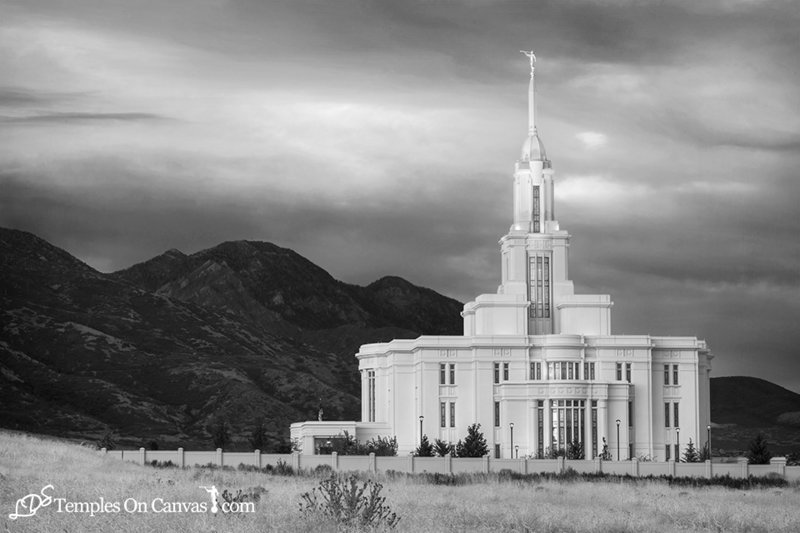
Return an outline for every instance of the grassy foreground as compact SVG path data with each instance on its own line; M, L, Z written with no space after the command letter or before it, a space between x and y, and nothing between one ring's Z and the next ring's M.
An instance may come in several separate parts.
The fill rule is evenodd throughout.
M281 476L252 472L197 469L155 469L107 458L88 448L16 434L0 433L0 531L107 532L199 532L336 531L336 525L317 517L303 517L297 509L302 495L316 486L320 479L310 476ZM428 485L415 478L388 479L379 475L386 502L401 518L397 531L640 532L703 531L800 532L800 486L746 490L735 490L719 487L689 489L651 480L634 484L614 482L569 482L547 481L536 484L498 481L460 486ZM168 502L209 502L209 497L200 485L214 485L220 490L264 488L266 492L250 514L172 513L138 513L116 512L94 514L58 512L54 503L38 511L35 516L9 520L17 499L40 490L52 483L51 497L76 502L121 502L128 498L149 502L158 497Z

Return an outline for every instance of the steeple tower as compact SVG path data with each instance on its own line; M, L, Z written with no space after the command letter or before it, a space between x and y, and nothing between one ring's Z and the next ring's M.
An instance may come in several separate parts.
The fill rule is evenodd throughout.
M499 289L501 294L516 295L527 302L528 309L527 334L548 334L559 330L555 306L561 294L572 294L572 283L568 280L567 258L568 234L560 229L555 217L554 202L554 173L540 138L536 122L535 93L535 73L536 55L531 51L520 51L529 58L530 78L528 90L528 132L522 147L520 159L516 162L513 180L513 221L508 234L500 240L503 265L503 282Z
M527 56L530 62L530 78L528 96L528 135L523 145L520 161L547 161L546 153L543 144L539 138L535 120L535 69L536 57L533 51L527 51L521 50L520 52Z

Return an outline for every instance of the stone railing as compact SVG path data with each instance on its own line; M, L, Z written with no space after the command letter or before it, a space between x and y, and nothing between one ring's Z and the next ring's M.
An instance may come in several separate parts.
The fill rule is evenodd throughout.
M800 480L800 466L786 466L786 458L773 458L769 465L749 465L746 459L741 458L735 463L702 462L696 463L623 461L603 461L598 458L590 460L540 459L493 459L488 456L480 458L428 457L402 457L337 455L271 454L265 454L257 450L253 452L223 452L221 448L214 451L186 451L181 448L173 451L127 450L107 450L103 448L100 453L123 460L144 464L156 461L164 464L168 461L179 467L208 465L237 467L241 464L264 468L269 465L276 466L280 460L295 470L312 470L322 465L326 465L337 471L360 471L383 472L390 470L407 473L436 473L445 474L498 472L508 470L522 474L543 473L558 473L571 469L579 473L601 473L636 476L651 476L703 477L726 476L743 478L754 476L780 475L790 481Z

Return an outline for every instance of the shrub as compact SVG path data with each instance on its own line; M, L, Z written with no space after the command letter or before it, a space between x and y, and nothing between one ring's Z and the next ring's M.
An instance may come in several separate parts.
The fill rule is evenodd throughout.
M116 443L111 432L106 432L98 443L98 448L105 448L108 450L114 450L116 447Z
M455 455L455 447L452 443L446 442L442 440L437 438L434 442L434 450L437 456L443 457L449 454Z
M599 456L601 460L609 461L612 460L612 456L608 448L608 446L605 437L602 438L603 443L602 450L601 454Z
M222 492L221 497L227 504L250 502L256 502L260 501L261 495L268 492L267 490L262 487L257 487L252 489L248 489L248 492L243 492L243 490L239 489L236 494L230 492L226 489ZM238 506L233 506L233 508L241 508ZM229 510L232 506L228 506Z
M281 459L278 459L275 466L272 470L272 473L279 475L290 476L294 475L293 467Z
M468 427L468 433L463 442L460 439L456 446L456 455L459 457L482 457L488 454L488 447L484 436L480 429L480 424L474 423Z
M224 418L218 418L208 429L211 436L212 442L215 448L224 449L226 445L231 441L231 437L228 425Z
M800 451L795 451L787 454L786 456L787 462L787 466L800 466Z
M683 455L683 462L690 463L695 463L700 461L700 456L697 451L691 438L690 438L687 445Z
M584 459L584 450L583 443L576 439L569 444L566 453L566 459L577 460Z
M434 457L434 448L428 439L427 435L423 435L420 444L417 448L414 453L415 456L424 457Z
M377 527L382 526L392 528L396 526L400 519L385 503L385 497L379 496L383 486L368 479L360 486L357 476L352 475L345 479L340 479L333 474L330 478L321 481L317 487L301 496L302 500L299 505L301 513L306 516L317 516L333 520L336 524L352 527Z
M151 466L155 468L177 468L177 465L172 462L171 460L163 461L154 460L147 463Z
M750 464L769 464L772 455L768 448L768 444L763 435L760 432L750 444L747 454L748 462Z
M248 440L250 445L253 450L265 450L267 442L267 433L262 420L257 420L255 427L254 427Z

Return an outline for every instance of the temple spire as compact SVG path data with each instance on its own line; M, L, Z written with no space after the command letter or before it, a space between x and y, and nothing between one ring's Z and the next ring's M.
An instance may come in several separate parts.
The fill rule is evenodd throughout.
M533 134L536 132L535 115L534 77L535 69L536 57L533 51L529 51L522 50L519 51L528 57L530 62L530 67L529 98L529 133Z

